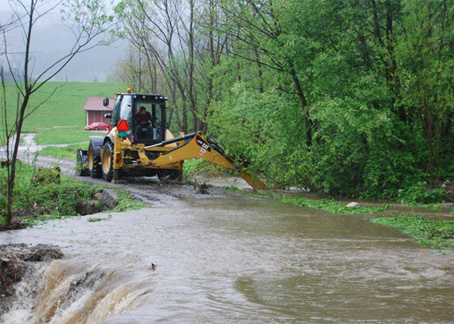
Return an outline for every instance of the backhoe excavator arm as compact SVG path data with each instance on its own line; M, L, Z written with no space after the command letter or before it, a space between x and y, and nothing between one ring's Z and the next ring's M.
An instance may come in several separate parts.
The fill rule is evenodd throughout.
M156 167L160 167L171 163L180 162L192 158L202 158L228 169L234 169L235 167L232 160L224 154L224 153L216 144L211 142L200 132L186 135L172 140L172 143L176 143L177 147L163 154L157 158L151 161L152 165ZM245 167L241 166L239 168L239 176L243 178L247 183L257 190L267 190L268 186L257 177L254 177L247 173L240 171ZM169 140L153 146L156 146L170 144Z

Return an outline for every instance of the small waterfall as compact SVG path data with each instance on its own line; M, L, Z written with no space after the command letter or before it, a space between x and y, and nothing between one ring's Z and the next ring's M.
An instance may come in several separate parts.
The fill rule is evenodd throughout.
M145 295L153 290L151 286L150 276L138 277L136 273L132 275L125 270L117 269L103 269L97 266L65 260L57 260L50 263L38 263L29 271L18 285L16 292L17 297L10 307L9 311L0 318L1 323L15 324L34 323L48 323L61 324L66 323L89 324L103 323L110 317L129 312L145 303Z

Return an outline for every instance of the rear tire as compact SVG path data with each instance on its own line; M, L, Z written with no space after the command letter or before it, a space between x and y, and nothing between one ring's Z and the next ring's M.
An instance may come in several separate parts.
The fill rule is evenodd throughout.
M92 178L100 178L102 174L101 172L100 157L99 155L96 155L94 149L92 141L90 141L88 151L88 169L89 173Z
M114 148L113 144L109 141L102 146L102 152L101 162L102 174L104 179L109 182L114 178L113 161L113 154ZM118 172L116 172L117 177L118 179ZM119 170L114 170L117 171Z

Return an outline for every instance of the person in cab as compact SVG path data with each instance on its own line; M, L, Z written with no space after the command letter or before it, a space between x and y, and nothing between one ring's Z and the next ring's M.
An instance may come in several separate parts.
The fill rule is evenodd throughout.
M150 139L153 135L153 127L157 127L157 123L155 118L148 112L144 106L141 106L135 117L136 129L137 129L136 134L137 139L142 140L146 140Z

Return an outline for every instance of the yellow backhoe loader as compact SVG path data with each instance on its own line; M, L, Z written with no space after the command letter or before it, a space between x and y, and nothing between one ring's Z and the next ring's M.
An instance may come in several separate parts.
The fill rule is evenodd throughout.
M112 114L105 114L106 118L110 119L110 129L105 136L91 136L87 150L80 149L77 153L77 160L76 175L89 175L94 178L103 178L107 181L116 181L125 176L157 176L161 179L181 180L183 173L184 161L193 158L202 158L228 169L236 169L241 177L256 190L264 190L269 188L259 178L242 171L245 164L235 165L232 157L227 156L222 148L216 143L207 139L203 133L199 132L184 134L180 133L177 138L167 129L166 114L166 97L162 95L132 93L129 88L126 93L118 93ZM108 106L110 98L104 98L104 106ZM149 122L143 124L144 116L148 116ZM146 110L146 113L140 116L142 110Z

